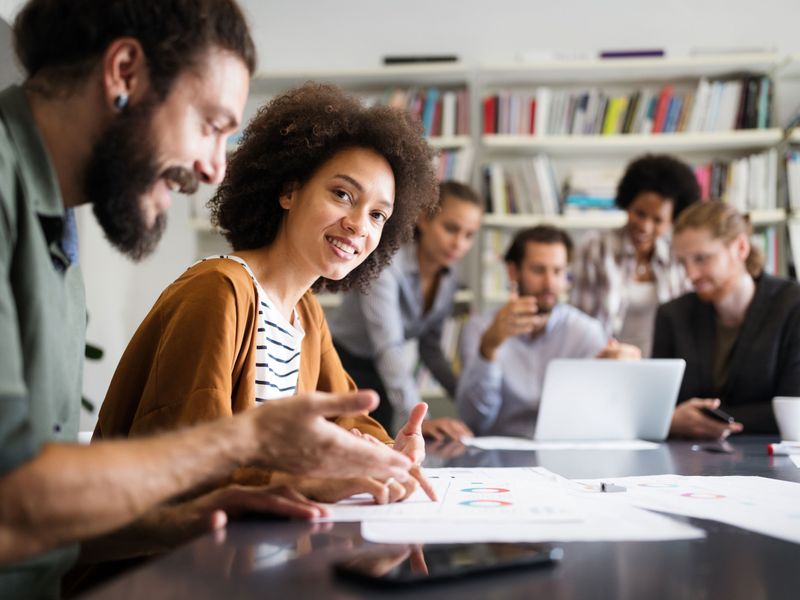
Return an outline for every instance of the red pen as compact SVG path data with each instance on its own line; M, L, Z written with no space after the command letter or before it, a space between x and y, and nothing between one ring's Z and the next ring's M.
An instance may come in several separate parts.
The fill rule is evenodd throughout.
M779 443L771 443L767 445L767 449L768 455L781 455L800 454L800 442L791 442L783 441Z

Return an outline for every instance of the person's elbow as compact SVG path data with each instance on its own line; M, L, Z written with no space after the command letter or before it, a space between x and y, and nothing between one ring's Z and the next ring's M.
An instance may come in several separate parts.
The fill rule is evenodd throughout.
M456 393L455 402L458 418L477 435L481 435L486 426L486 421L490 418L485 409L468 390L463 388L459 385Z

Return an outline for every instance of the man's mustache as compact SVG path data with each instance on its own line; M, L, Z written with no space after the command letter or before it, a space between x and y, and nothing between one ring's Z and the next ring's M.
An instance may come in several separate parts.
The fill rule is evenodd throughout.
M175 166L167 168L163 173L162 177L177 184L180 193L185 194L194 194L197 190L199 186L199 179L195 173L181 166Z

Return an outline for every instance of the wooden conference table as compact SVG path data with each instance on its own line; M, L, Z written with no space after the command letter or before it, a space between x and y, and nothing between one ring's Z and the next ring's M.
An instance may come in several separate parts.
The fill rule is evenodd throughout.
M548 598L552 599L607 598L702 598L747 599L800 598L800 546L712 521L685 519L708 532L706 539L663 542L624 542L558 543L564 550L564 558L556 567L500 573L402 590L380 589L337 579L330 569L331 562L356 553L369 543L362 541L359 524L322 525L261 519L231 523L222 541L208 534L93 591L87 598L174 598L284 598L290 600L326 598L348 599L382 597L447 598ZM673 473L684 475L754 475L800 482L800 471L786 456L768 457L765 444L777 439L752 436L733 439L734 454L724 454L692 449L692 442L670 442L652 451L481 451L457 445L429 449L429 466L542 466L569 478L594 478Z

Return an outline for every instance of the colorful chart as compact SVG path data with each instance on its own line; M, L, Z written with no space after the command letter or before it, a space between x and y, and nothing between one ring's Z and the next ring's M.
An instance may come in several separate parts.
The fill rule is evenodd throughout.
M462 501L458 504L465 506L476 508L497 508L507 506L511 506L513 503L505 501L490 499L477 499L473 500L468 500Z
M465 488L460 491L468 493L507 493L511 490L505 488L497 487L471 487L469 488Z

